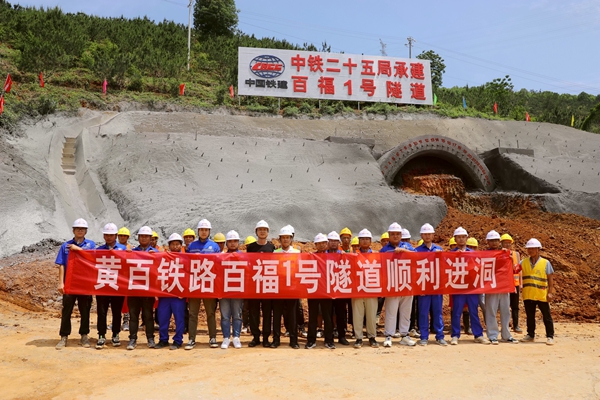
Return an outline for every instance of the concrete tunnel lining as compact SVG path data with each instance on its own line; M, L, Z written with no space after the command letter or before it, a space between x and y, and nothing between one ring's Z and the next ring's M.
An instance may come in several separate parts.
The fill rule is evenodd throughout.
M397 175L408 162L422 156L433 156L444 159L466 173L471 179L473 184L479 189L490 192L495 189L495 182L491 173L481 158L474 152L462 143L450 138L438 135L423 135L404 142L385 153L378 161L385 179L387 183L391 185L394 181Z

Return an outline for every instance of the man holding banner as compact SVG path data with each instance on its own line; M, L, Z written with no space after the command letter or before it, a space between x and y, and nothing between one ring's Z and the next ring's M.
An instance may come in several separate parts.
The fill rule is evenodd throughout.
M58 290L62 297L62 310L60 332L61 339L55 348L59 350L67 346L67 339L71 332L71 315L76 301L77 302L81 318L79 332L81 336L80 345L86 348L90 347L88 335L90 330L89 324L91 301L91 296L86 294L82 295L74 295L65 293L65 283L69 253L72 250L89 250L95 248L95 243L85 238L88 228L88 222L81 218L75 221L72 226L74 235L73 239L62 244L58 254L56 258L55 263L59 270L59 283Z

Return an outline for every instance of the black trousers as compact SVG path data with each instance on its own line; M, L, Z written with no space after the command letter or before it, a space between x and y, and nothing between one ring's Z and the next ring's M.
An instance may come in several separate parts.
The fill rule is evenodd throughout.
M139 322L140 312L141 310L142 318L145 328L146 337L149 339L154 337L153 305L155 301L154 297L133 297L129 296L127 300L130 317L130 330L129 339L138 339Z
M271 329L272 321L273 300L269 299L250 299L252 300L247 300L249 313L249 322L251 334L256 342L260 342L261 330L260 331L261 309L262 309L263 322L262 327L263 342L267 343L272 331Z
M272 301L273 313L273 343L280 343L282 317L285 311L289 325L293 327L297 327L297 299L276 299ZM290 337L290 345L297 344L298 342L298 329L292 329L289 331Z
M105 336L107 329L107 316L109 305L112 313L112 330L113 336L118 335L121 329L121 312L125 298L122 296L96 296L97 304L97 327L99 336Z
M346 334L347 324L347 311L348 299L333 299L333 306L335 314L336 320L336 326L338 335L338 339L345 338Z
M419 325L418 320L419 316L418 301L419 296L413 296L413 300L412 304L410 320L409 331L414 330L412 329L418 330ZM397 324L396 329L398 332L399 328L399 322L400 318L397 318Z
M527 317L527 334L531 337L535 337L536 321L535 322L536 306L540 310L542 314L546 332L546 338L554 338L554 331L553 320L550 311L549 303L540 301L530 300L524 300L524 304Z
M79 332L80 335L87 335L90 331L90 312L91 296L85 295L73 295L63 294L62 303L63 303L62 308L61 323L59 332L60 336L69 336L71 333L71 317L76 301L81 317Z
M513 329L519 326L519 302L520 288L521 287L517 286L515 288L515 292L510 294L510 303L511 313L512 317Z
M308 299L308 310L309 314L308 329L308 335L307 340L309 343L316 342L317 325L319 312L321 313L324 326L324 338L326 343L333 343L333 320L332 316L333 310L333 303L332 299Z

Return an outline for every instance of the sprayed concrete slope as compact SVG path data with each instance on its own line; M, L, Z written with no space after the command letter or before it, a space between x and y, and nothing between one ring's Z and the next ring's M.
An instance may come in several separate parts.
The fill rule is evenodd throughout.
M31 126L25 126L22 137L1 138L0 197L3 206L0 216L0 256L20 251L21 247L48 237L68 239L71 221L81 215L91 223L90 236L100 241L100 228L107 221L128 225L134 232L144 223L157 228L163 236L195 225L201 217L210 218L216 231L236 228L243 235L251 234L255 221L264 217L276 229L287 223L295 225L299 239L311 239L317 232L338 229L346 225L355 230L366 226L378 236L393 219L415 231L425 220L437 224L445 215L445 206L439 198L407 195L391 189L384 181L376 161L366 145L323 143L327 136L374 139L376 156L411 138L427 134L443 135L464 143L479 154L497 147L533 149L535 155L502 154L523 170L559 190L546 196L549 211L578 213L591 216L599 209L600 177L600 136L557 125L534 123L441 118L430 115L399 115L391 119L375 116L370 120L356 117L307 120L226 115L221 110L214 113L165 113L141 111L104 113L82 110L77 117L52 116ZM66 137L72 140L74 170L69 172L64 169Z

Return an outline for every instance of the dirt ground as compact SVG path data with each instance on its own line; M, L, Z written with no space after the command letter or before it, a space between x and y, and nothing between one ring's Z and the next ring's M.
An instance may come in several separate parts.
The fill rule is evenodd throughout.
M546 346L541 338L532 343L489 345L474 344L471 336L462 336L458 346L441 347L431 344L426 347L405 348L396 344L390 349L355 348L339 346L334 350L325 350L321 341L315 350L294 350L284 345L278 349L246 348L251 336L242 335L243 349L209 349L205 329L200 332L199 343L193 351L148 350L143 339L135 351L126 351L123 343L119 348L85 349L78 346L78 335L70 336L67 349L57 351L54 347L58 339L59 319L47 313L33 312L0 300L0 385L3 399L54 398L91 399L96 398L134 398L157 399L168 397L207 399L322 398L391 399L400 397L411 398L561 398L600 399L600 328L598 324L556 323L556 346ZM92 315L92 344L95 344L95 315ZM538 320L538 335L543 333L543 325ZM75 331L79 320L73 319Z

